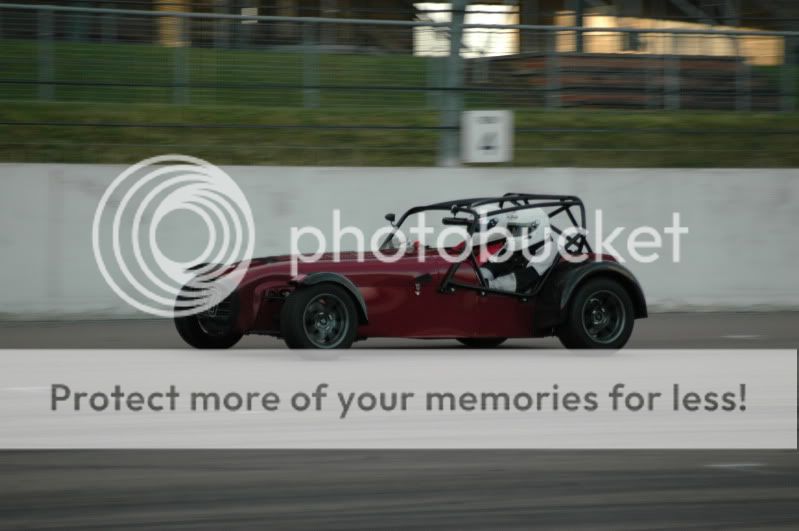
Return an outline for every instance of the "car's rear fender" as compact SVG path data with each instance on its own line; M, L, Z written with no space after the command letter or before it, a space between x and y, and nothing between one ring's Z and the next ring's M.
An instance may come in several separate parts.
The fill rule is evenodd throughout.
M567 262L559 264L547 282L538 297L539 302L536 323L537 328L549 327L561 324L566 317L571 298L580 286L591 279L601 277L608 278L618 281L628 292L633 304L635 318L646 318L648 314L645 298L641 286L633 274L624 266L614 261L589 261L571 264Z
M368 323L368 315L366 303L362 295L354 283L349 279L341 274L330 272L316 272L298 277L291 282L298 286L310 286L322 283L333 283L343 288L349 292L352 297L355 304L358 315L359 324L363 325Z
M289 283L291 277L288 275L279 274L242 282L237 289L237 293L240 300L238 317L237 321L239 330L243 333L250 333L256 330L261 332L270 331L276 331L276 316L279 311L285 291L292 289Z

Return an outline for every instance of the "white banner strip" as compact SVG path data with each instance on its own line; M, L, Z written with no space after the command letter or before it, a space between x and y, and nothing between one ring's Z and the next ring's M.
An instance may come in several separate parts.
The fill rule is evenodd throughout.
M787 350L627 350L615 353L550 350L393 350L355 349L328 355L281 350L235 350L225 351L161 350L1 350L0 360L0 449L146 448L379 449L797 449L797 351Z

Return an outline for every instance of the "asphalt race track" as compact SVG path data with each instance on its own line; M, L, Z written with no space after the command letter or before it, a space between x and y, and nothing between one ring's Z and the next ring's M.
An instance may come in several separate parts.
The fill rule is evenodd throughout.
M647 319L637 321L628 347L635 348L799 348L799 312L782 312L776 313L756 312L752 313L677 313L655 314ZM170 320L70 321L29 322L0 321L0 348L182 348L186 347L175 331ZM456 341L437 340L433 341L385 339L372 339L356 343L353 347L386 348L442 347L446 348L461 347ZM282 341L264 336L247 336L234 348L285 348ZM509 340L502 348L561 348L558 339Z
M310 528L443 527L461 529L556 527L575 529L796 528L799 517L799 453L795 451L403 451L50 451L42 452L0 452L0 528L147 528L158 525L189 529L249 527L274 528ZM630 345L639 348L796 348L799 344L799 313L734 313L660 314L639 323ZM0 348L170 348L183 346L168 321L96 321L92 322L0 323ZM455 346L453 342L371 340L358 345L373 347ZM279 348L275 339L248 337L237 348ZM552 348L556 340L510 341L507 347Z

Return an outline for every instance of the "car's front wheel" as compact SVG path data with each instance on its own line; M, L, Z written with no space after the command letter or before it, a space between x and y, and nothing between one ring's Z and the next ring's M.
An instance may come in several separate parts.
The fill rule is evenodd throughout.
M505 342L507 338L498 337L494 338L482 338L474 337L472 338L456 338L460 343L469 348L493 348L498 346Z
M608 278L598 278L587 282L576 291L570 302L566 320L557 330L557 334L563 346L573 349L618 349L624 346L632 334L634 319L632 301L626 289L620 283Z
M323 283L316 285L301 287L288 296L281 311L280 318L281 333L286 343L290 348L321 349L349 348L355 339L358 325L358 318L355 306L349 292L335 284Z

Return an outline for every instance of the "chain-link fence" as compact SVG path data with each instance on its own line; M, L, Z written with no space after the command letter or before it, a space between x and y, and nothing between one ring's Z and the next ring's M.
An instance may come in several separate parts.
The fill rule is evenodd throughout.
M513 109L517 112L516 149L518 163L570 163L566 154L640 149L623 140L649 135L644 152L684 152L693 146L663 141L663 118L640 114L640 121L630 121L630 111L795 111L797 96L797 33L654 28L633 20L624 28L458 24L458 20L374 20L217 14L0 4L0 99L6 100L3 125L5 147L24 158L44 136L68 160L89 154L69 147L79 137L110 154L124 144L148 152L153 146L200 151L236 161L298 163L452 163L457 160L459 116L464 109ZM719 132L718 151L740 151L724 139L743 132L727 117L727 129L711 130L701 124L682 129L681 138ZM600 126L602 118L566 111L580 108L605 109L620 120L616 127ZM761 127L757 133L777 137L780 145L793 129Z

